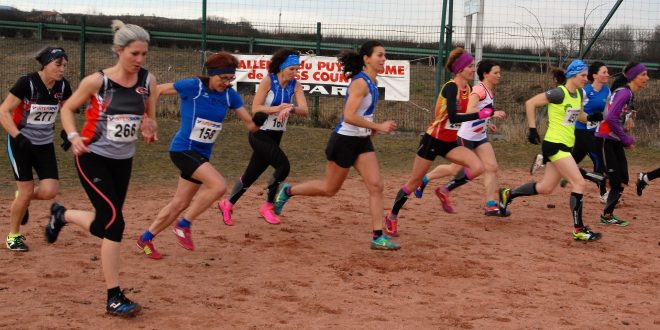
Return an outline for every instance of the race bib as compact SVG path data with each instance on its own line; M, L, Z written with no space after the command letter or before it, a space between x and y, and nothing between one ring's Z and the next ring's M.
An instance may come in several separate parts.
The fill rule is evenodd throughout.
M358 135L361 136L367 136L371 135L371 130L370 128L358 127ZM374 116L372 113L371 115L367 115L363 116L364 119L370 122L373 122L374 118Z
M52 125L55 121L57 113L59 109L59 105L47 105L31 104L30 111L28 116L27 123L33 125Z
M204 143L214 143L217 137L219 132L222 128L222 123L208 120L201 118L197 118L189 136L190 140L199 142Z
M268 118L261 128L266 130L285 131L286 129L286 125L288 121L288 117L283 121L279 121L277 115L269 115Z
M579 108L575 109L576 108L567 108L566 111L565 116L562 123L566 126L574 125L577 120L580 110Z
M123 114L119 115L107 115L107 132L106 136L108 140L118 142L132 142L137 140L137 133L139 130L142 117L141 115L134 115Z

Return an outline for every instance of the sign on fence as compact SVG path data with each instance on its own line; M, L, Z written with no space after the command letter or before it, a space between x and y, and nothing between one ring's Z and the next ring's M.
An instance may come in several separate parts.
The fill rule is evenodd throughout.
M301 83L305 92L311 95L343 97L346 93L349 82L342 72L342 68L336 57L328 57L304 55L301 59L301 67L297 78ZM385 69L377 75L380 99L398 101L408 101L410 85L410 62L401 60L388 60L385 64ZM261 79L268 74L268 67L271 55L237 55L240 64L236 74L236 85L239 92L254 93Z

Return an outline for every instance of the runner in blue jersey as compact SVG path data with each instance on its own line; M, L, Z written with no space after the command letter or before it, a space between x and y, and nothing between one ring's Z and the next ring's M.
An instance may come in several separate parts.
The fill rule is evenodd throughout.
M294 195L334 197L347 177L351 167L355 167L362 178L369 192L369 206L373 229L371 243L371 249L396 250L401 247L383 233L383 185L378 162L370 136L380 132L390 132L396 129L396 122L389 120L379 123L374 122L374 113L378 99L378 93L376 77L378 72L384 69L386 59L384 46L376 41L368 41L361 46L359 54L353 51L346 51L339 55L339 61L342 65L344 73L352 79L348 89L343 114L339 123L333 131L326 147L326 175L324 179L305 182L297 185L281 184L274 206L275 213L280 214L285 203Z
M236 182L228 198L218 203L218 208L222 211L223 220L226 225L233 225L232 216L233 208L243 194L259 177L271 165L275 170L268 182L266 200L259 208L259 213L269 224L279 224L280 220L272 209L278 187L288 176L290 169L289 160L280 145L290 114L301 116L306 116L308 111L302 85L295 78L300 67L300 59L297 51L287 48L276 51L272 56L268 68L269 74L262 79L253 100L252 110L255 115L255 122L261 125L260 130L249 134L249 143L253 150L250 160L243 174ZM264 123L258 123L257 119L260 115Z
M185 216L172 227L179 244L185 249L194 250L194 245L191 236L191 223L215 201L221 198L226 191L225 179L209 162L213 146L222 128L222 124L229 110L234 110L239 118L243 120L251 131L257 130L238 93L230 86L235 77L235 72L239 62L234 56L226 52L219 52L210 56L205 63L208 76L194 77L158 86L159 95L171 95L178 94L181 100L180 108L181 124L170 145L170 158L180 171L180 177L175 195L171 201L163 208L149 228L137 240L138 247L151 259L159 259L163 256L154 248L153 238L173 223L182 212L186 210Z
M572 150L572 155L578 165L588 154L594 165L594 172L599 173L604 175L605 171L601 157L600 144L594 134L597 126L603 119L603 112L611 94L609 87L607 86L609 75L607 66L601 62L595 62L589 67L588 74L589 83L584 87L584 112L587 114L586 121L577 121L575 125L575 144ZM607 195L605 181L598 183L602 203L606 203Z

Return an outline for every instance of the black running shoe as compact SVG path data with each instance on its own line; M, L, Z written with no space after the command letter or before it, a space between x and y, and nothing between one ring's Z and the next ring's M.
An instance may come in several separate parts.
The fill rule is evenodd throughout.
M56 202L51 205L50 215L50 219L48 223L45 228L45 236L48 243L54 243L57 239L62 227L66 225L64 218L64 214L66 210L66 208Z
M28 246L24 243L25 237L21 235L16 235L18 236L9 237L9 235L6 239L6 245L9 250L17 252L25 252L29 251L29 250Z
M638 178L636 184L636 191L638 196L642 196L642 193L648 184L644 179L645 173L641 172L643 173L639 173Z
M142 306L128 299L122 292L114 297L109 299L107 302L106 310L108 314L116 316L125 317L132 317L138 314L141 310Z

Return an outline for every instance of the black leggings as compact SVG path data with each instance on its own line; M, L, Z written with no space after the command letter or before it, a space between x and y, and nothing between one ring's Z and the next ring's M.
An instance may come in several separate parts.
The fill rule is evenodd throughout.
M91 153L75 157L76 166L80 180L95 210L95 217L90 227L90 233L95 236L117 242L121 242L125 225L122 210L128 187L132 169L132 158L117 160Z
M623 185L629 183L628 166L623 144L619 141L601 138L602 142L602 158L604 161L604 165L610 184L611 189L608 198L604 211L605 214L611 214L615 208L623 191Z
M600 173L604 173L603 163L601 159L601 153L599 139L594 136L594 133L585 129L575 129L575 143L571 153L577 164L578 164L588 155L594 165L593 172Z
M270 165L276 169L268 183L267 198L267 202L274 202L275 196L280 183L286 179L290 171L290 164L286 155L279 146L283 135L283 131L269 131L260 130L249 134L249 142L253 150L251 158L245 171L242 176L236 183L232 191L229 200L234 205L243 194L259 177Z

